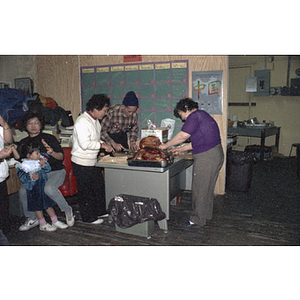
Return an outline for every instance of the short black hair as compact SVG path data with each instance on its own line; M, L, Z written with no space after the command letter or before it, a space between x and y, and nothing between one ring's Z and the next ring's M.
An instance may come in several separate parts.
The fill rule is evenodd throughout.
M89 111L93 111L93 109L101 110L104 108L102 107L108 106L109 108L110 104L110 100L106 94L94 94L91 98L86 105L86 110Z
M45 118L42 114L30 111L24 115L22 120L24 129L28 132L27 128L27 124L30 119L37 118L39 120L41 127L41 131L43 131L45 126Z
M31 142L26 142L20 145L19 146L19 154L21 159L26 158L28 154L32 154L35 151L40 151L40 145L38 143L29 141Z
M185 98L183 99L182 99L177 103L175 108L174 111L174 116L178 118L180 118L180 116L178 112L179 110L184 112L193 110L194 108L198 109L199 106L197 102L196 102L190 98Z

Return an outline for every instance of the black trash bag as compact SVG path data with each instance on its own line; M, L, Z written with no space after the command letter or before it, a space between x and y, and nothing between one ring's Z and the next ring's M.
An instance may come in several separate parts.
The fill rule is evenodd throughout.
M232 151L234 150L228 152L227 160L226 177L226 188L229 190L246 192L250 190L253 172L253 168L255 157L254 153L238 151Z
M156 198L151 198L120 194L110 200L108 207L108 211L112 217L115 223L121 228L129 228L138 223L142 223L149 220L159 221L166 217L165 213L163 212L159 203Z
M255 155L253 152L249 152L237 151L231 150L233 151L228 152L228 163L233 164L239 165L243 165L251 163L253 163L255 159Z

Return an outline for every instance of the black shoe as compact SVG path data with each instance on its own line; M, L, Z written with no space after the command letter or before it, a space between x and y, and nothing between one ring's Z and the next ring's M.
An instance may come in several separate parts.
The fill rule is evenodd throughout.
M182 226L186 228L197 227L198 225L194 223L192 224L191 225L190 221L187 221L183 223Z

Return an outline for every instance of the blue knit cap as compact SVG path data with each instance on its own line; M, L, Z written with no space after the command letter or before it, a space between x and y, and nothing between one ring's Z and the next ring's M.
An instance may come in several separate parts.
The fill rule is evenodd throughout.
M139 102L138 104L138 99L134 91L129 91L125 96L123 100L123 105L128 106L137 106L138 108Z

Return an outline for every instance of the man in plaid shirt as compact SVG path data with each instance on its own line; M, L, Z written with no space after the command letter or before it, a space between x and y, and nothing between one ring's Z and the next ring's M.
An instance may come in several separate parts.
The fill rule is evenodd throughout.
M136 96L135 92L131 91L125 95L122 104L118 104L111 107L108 112L106 117L102 119L101 124L101 140L107 144L112 146L116 151L121 151L129 148L128 141L127 132L129 133L130 149L137 150L139 149L136 143L138 132L137 117L137 109L139 105L137 96Z

